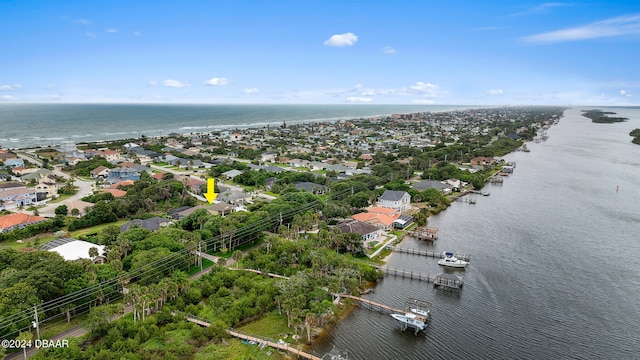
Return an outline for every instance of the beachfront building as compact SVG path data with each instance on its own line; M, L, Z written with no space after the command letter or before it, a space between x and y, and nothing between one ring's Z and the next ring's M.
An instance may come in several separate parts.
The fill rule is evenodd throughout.
M400 191L386 190L378 199L378 206L383 207L390 208L400 212L408 210L410 206L411 197L406 191Z

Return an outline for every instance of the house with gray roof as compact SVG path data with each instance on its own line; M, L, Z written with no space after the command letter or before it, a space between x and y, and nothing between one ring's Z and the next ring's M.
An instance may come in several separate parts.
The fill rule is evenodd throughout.
M123 232L133 227L145 228L151 231L155 231L159 229L159 228L163 226L167 226L171 221L169 219L158 217L154 217L147 219L135 219L128 222L120 226L120 232Z
M242 174L242 171L235 169L224 172L224 173L220 174L222 175L228 180L230 180L239 175Z
M432 188L433 188L441 192L445 195L451 193L451 186L448 185L438 181L426 179L421 181L417 183L412 186L415 190L422 191Z
M399 212L408 210L410 206L411 197L406 191L400 191L386 190L378 199L378 206L390 208L394 209Z
M298 182L294 183L295 188L299 190L303 190L311 193L315 195L322 195L325 193L329 190L326 186L310 182Z

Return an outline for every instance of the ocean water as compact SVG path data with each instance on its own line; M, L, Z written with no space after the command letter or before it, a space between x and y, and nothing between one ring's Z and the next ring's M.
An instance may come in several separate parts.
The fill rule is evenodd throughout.
M202 133L225 129L248 127L280 126L284 122L289 124L316 121L329 121L403 113L452 110L469 108L470 106L400 105L194 105L121 104L0 104L0 147L13 148L23 148L54 145L62 141L88 142L147 136L159 136L171 133Z
M429 226L439 227L439 238L433 245L412 239L405 239L400 246L441 252L446 250L471 254L471 263L465 270L446 270L464 276L464 286L459 294L434 289L432 284L387 275L367 298L401 309L406 299L412 297L432 302L433 319L427 330L416 335L409 331L402 332L394 318L358 307L313 347L320 355L335 347L349 352L352 359L640 359L639 312L640 286L640 146L631 143L630 130L640 127L640 109L609 109L631 119L626 123L596 124L580 115L579 109L568 109L559 124L549 129L549 141L529 144L530 153L518 152L507 155L505 159L518 163L514 173L505 179L503 185L486 185L491 196L471 195L476 201L475 205L459 202L429 220ZM388 266L435 275L443 271L433 258L395 253L390 258Z

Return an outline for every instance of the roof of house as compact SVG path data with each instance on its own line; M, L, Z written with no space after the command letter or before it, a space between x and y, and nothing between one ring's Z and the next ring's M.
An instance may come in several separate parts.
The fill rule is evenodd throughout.
M27 225L29 224L47 220L46 218L41 217L28 214L20 213L15 213L13 214L5 215L0 217L0 229L7 229L19 225Z
M364 212L366 213L359 213L352 216L353 219L360 221L365 222L371 225L381 224L385 226L391 226L395 220L401 216L399 214L391 215L379 213Z
M110 189L117 189L120 187L132 185L134 184L134 181L132 180L125 180L116 183L109 186Z
M329 189L326 186L310 182L296 182L298 183L294 183L295 188L299 190L304 190L312 193L316 190L320 190L325 191Z
M98 173L105 171L103 170L108 170L108 168L104 166L100 166L92 170L91 171L92 174L100 174Z
M135 219L128 222L120 226L120 231L123 232L127 230L133 226L137 226L143 228L153 231L158 230L162 225L170 222L171 220L159 217L155 217L147 219Z
M224 172L224 173L220 174L226 177L234 177L239 175L242 174L242 171L235 169Z
M356 220L348 220L338 224L337 227L344 233L355 233L362 236L368 234L378 231L378 228L372 225Z
M110 189L105 189L101 192L106 193L110 193L116 198L125 196L127 192L123 190L108 188Z
M65 201L63 204L67 206L67 207L70 212L73 209L78 209L79 211L83 211L88 207L93 207L94 205L93 203L85 202L87 201L77 200L72 200L70 201Z
M102 256L105 254L104 250L105 246L92 243L71 238L63 238L61 239L56 239L41 246L40 249L53 252L60 254L64 259L68 261L82 259L92 259L89 255L89 251L93 246L98 250L98 254Z
M379 200L390 201L399 201L406 195L408 195L408 193L404 191L403 191L384 190L386 191L379 197Z
M376 213L392 215L397 213L398 211L395 209L384 207L379 206L375 206L373 207L367 208L367 211L370 213Z
M26 187L26 184L16 181L8 181L6 182L1 182L0 185L0 190L6 189L19 188Z
M0 192L0 198L12 198L18 196L31 194L35 194L36 190L33 188L28 188L24 187L26 188L14 188L6 190Z
M441 182L427 179L428 180L423 180L413 185L413 188L419 191L428 190L426 189L434 188L438 190L441 190L446 188L450 188L450 186L446 185Z

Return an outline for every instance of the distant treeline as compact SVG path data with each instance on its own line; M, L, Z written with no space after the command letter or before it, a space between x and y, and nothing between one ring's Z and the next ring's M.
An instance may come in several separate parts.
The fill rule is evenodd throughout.
M583 116L591 119L595 123L612 123L623 122L629 119L628 118L620 117L610 117L607 115L614 115L617 113L611 112L604 112L600 110L589 110L587 111L583 111Z

